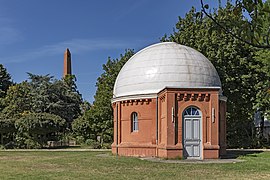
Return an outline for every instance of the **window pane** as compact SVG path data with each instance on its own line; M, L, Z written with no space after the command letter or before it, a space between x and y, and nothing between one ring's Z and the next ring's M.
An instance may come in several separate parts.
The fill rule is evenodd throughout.
M138 116L136 112L133 112L132 115L132 131L138 131Z
M199 109L198 109L195 107L191 107L187 108L184 112L184 116L200 116L200 112Z
M134 126L134 130L137 131L138 129L138 122L135 122Z
M187 111L187 115L191 115L191 108L188 108Z
M196 109L191 107L191 115L195 115L195 114L197 110Z

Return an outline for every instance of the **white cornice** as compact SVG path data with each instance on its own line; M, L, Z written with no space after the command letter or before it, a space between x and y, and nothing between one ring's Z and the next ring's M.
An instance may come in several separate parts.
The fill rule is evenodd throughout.
M130 95L119 97L113 98L111 102L113 103L115 102L128 100L141 99L149 99L156 98L157 96L157 94L155 93L151 94L142 94L134 95Z

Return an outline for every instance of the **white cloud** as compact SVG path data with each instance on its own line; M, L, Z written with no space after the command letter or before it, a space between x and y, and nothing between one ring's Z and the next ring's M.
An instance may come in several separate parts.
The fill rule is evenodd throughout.
M13 27L12 26L12 20L8 18L4 17L0 17L0 46L3 46L15 43L21 40L22 40L22 38L21 34L19 30Z

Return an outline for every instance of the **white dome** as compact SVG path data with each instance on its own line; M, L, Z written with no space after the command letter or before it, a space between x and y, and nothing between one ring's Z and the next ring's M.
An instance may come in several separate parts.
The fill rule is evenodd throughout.
M122 68L117 77L114 87L113 98L117 98L127 96L155 94L157 93L166 87L185 88L221 88L221 83L217 71L209 60L203 55L197 51L189 47L172 42L164 42L152 45L143 49L130 58Z

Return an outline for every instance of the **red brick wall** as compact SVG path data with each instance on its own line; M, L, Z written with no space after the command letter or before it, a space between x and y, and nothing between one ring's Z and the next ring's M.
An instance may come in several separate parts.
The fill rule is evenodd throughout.
M219 96L218 89L180 89L166 88L158 94L158 138L156 132L156 107L157 103L155 98L151 99L144 99L120 101L113 104L114 112L114 142L112 145L112 152L114 153L118 152L119 155L130 156L156 156L170 158L177 158L183 156L182 134L183 130L182 125L182 114L185 109L191 106L199 108L202 113L202 155L204 159L211 158L217 158L227 150L224 149L226 146L226 121L225 117L226 109L226 101L219 102ZM132 132L131 127L131 116L132 112L138 112L138 124L139 128L138 132ZM116 106L118 106L118 139L116 140L117 131L116 120ZM158 144L156 144L157 137L158 139ZM220 147L224 148L220 151Z

